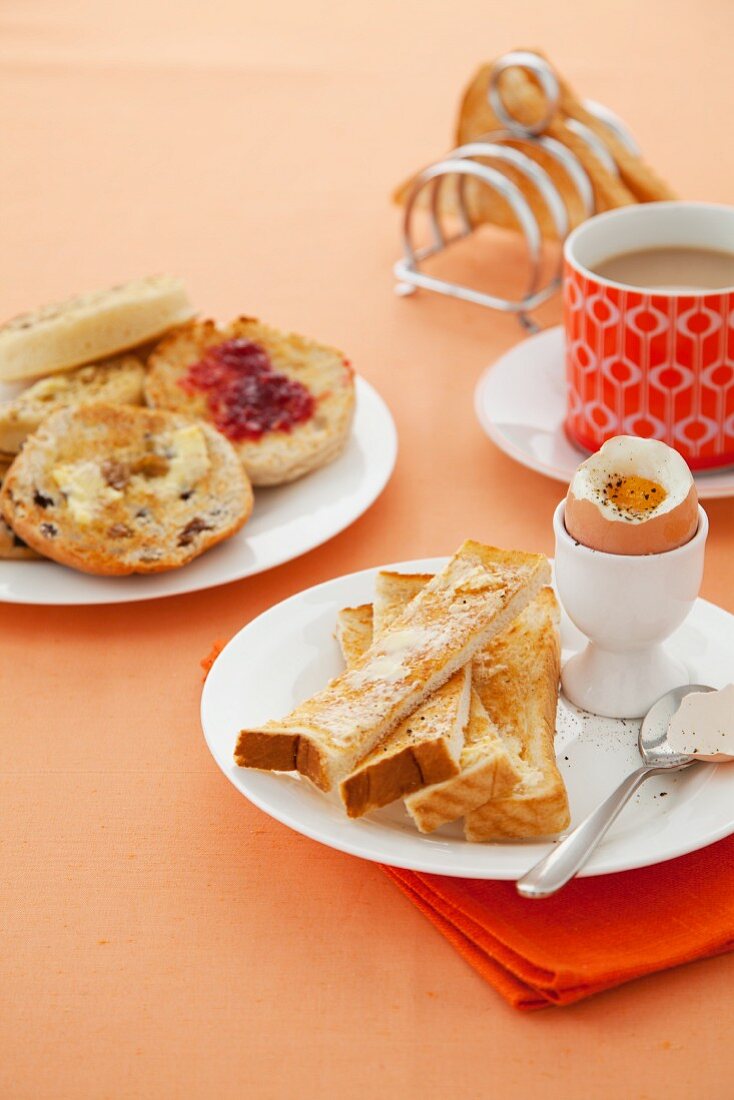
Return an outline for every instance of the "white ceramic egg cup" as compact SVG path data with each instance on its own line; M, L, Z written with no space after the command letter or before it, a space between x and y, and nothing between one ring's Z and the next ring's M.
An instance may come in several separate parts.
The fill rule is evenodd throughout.
M641 718L665 692L691 681L687 668L667 652L662 643L682 624L694 605L702 579L708 518L699 504L697 532L689 542L674 550L650 555L622 555L599 552L576 542L564 527L565 500L559 504L554 514L556 587L561 601L572 622L589 638L588 646L564 665L561 676L564 693L574 705L598 715L615 718Z

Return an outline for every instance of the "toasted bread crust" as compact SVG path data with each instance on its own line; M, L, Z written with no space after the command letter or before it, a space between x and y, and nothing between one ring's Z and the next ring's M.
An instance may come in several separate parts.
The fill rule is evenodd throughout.
M63 409L49 417L28 441L8 472L0 497L0 510L17 535L36 551L58 562L86 572L107 575L159 572L181 566L238 530L246 521L252 509L252 491L235 453L224 438L208 426L174 414L126 406L91 404L75 409ZM195 463L182 449L185 441L194 442L201 452Z
M352 368L341 352L295 334L283 333L252 318L240 317L224 328L209 320L185 325L160 342L151 354L145 386L146 399L149 405L187 413L211 422L212 418L205 394L185 391L180 384L190 367L201 360L206 350L231 339L249 340L266 350L274 369L302 383L316 400L316 411L310 419L294 426L293 431L269 431L258 440L233 441L234 446L254 486L278 485L295 480L330 462L341 453L349 436L354 408L354 376Z
M243 760L251 761L248 766L252 768L288 772L297 770L300 738L297 734L280 738L275 742L266 734L254 730L242 732L235 755L235 762L240 765Z
M373 610L374 626L376 633L384 631L406 608L432 579L433 574L402 574L397 571L380 571L376 580Z
M503 551L468 540L395 622L385 638L377 639L356 664L280 721L269 722L258 731L271 734L273 741L296 734L308 739L320 758L321 789L329 789L348 775L361 758L465 664L482 647L514 619L550 576L548 561L540 555ZM239 763L250 766L246 751L249 730L241 731L235 755Z
M516 797L502 798L491 801L466 816L465 823L465 835L467 840L474 842L484 842L535 838L555 835L567 828L570 822L570 816L567 794L562 784L553 783L542 795L526 798Z

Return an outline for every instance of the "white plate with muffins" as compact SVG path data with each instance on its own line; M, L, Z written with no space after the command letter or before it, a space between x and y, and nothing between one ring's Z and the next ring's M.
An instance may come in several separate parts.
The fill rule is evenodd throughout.
M164 276L132 282L23 315L0 327L0 458L3 486L0 495L0 600L17 603L67 605L128 602L196 591L257 574L303 554L331 538L357 519L381 493L394 467L398 442L391 414L378 394L336 349L241 317L227 325L196 320L180 281Z

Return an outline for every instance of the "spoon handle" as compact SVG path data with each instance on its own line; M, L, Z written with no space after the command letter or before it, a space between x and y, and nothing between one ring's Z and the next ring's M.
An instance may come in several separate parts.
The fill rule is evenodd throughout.
M557 892L576 875L635 791L648 778L669 769L644 766L628 776L610 796L516 883L519 894L526 898L545 898Z

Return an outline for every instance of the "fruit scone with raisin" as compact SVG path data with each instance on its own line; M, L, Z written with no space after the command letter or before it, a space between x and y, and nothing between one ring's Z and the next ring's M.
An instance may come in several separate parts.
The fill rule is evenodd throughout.
M150 354L144 394L150 406L184 412L212 423L234 446L253 485L272 486L290 482L325 465L341 453L349 436L355 402L354 373L343 353L295 334L287 334L248 317L241 317L224 327L212 321L192 322L165 336Z
M91 403L142 405L143 398L144 363L138 355L125 355L52 375L34 382L11 400L0 402L0 456L8 458L18 452L29 435L36 431L45 418L59 409Z
M180 567L240 529L250 516L254 499L250 483L231 443L209 425L175 413L138 407L99 403L59 410L44 421L36 433L30 436L6 475L0 495L0 511L16 536L33 550L60 563L85 572L106 575L160 572Z
M0 514L0 561L9 560L40 560L41 556L34 551L18 537ZM13 456L0 457L0 490L13 460Z

